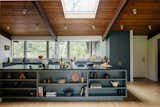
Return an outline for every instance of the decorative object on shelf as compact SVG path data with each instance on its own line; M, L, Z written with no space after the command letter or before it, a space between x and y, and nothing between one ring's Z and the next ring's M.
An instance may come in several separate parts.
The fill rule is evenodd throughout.
M47 83L47 82L44 78L43 83Z
M97 77L97 72L90 72L90 78L92 79L96 79Z
M49 79L48 78L47 83L51 83L51 79Z
M46 97L56 97L56 92L52 91L54 92L46 92Z
M87 86L83 86L81 89L80 94L80 96L87 96Z
M81 77L79 73L72 73L71 78L72 82L79 82Z
M43 90L44 92L43 87L38 87L38 96L42 97L43 95Z
M63 84L66 83L66 79L64 78L60 78L62 79L58 79L57 83L59 84Z
M48 63L49 63L47 59L41 59L41 61L43 69L47 69L48 67Z
M84 74L82 72L81 77L81 83L84 83Z
M111 81L112 86L114 87L118 87L119 83L118 81Z
M26 79L26 77L24 73L20 73L19 75L19 79L22 80Z
M73 89L69 88L68 88L64 90L64 96L73 96Z
M43 58L42 54L41 56L40 54L38 57L39 60L42 60Z
M35 94L35 92L34 91L30 91L29 94L30 96L34 96Z
M110 74L106 73L104 76L105 79L109 79L110 78Z
M100 67L105 68L111 68L112 66L106 63L104 63L100 65L102 66Z
M11 73L7 73L6 77L7 79L11 79L12 78L12 74Z
M12 62L12 58L10 57L7 58L7 63L11 63Z
M102 84L100 83L91 83L90 86L90 88L102 88Z
M29 65L29 69L32 69L32 67L33 66Z

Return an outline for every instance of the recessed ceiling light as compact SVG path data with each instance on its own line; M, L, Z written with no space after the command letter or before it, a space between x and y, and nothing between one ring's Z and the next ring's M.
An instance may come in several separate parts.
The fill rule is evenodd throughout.
M35 30L38 31L39 29L39 24L35 24Z
M23 9L22 12L23 15L26 15L27 11L27 9Z
M150 25L148 25L148 29L151 30L152 30L152 26Z
M9 30L10 30L10 26L7 26L6 29Z
M120 29L123 30L124 29L124 25L120 25Z
M136 15L137 13L137 9L132 9L133 14Z
M95 30L96 29L95 25L91 25L92 30Z
M66 25L64 25L64 30L68 30L68 26Z

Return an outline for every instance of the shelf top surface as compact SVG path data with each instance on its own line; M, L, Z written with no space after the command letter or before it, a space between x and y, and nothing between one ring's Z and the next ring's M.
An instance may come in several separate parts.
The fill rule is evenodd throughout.
M109 68L95 67L96 68L90 67L81 67L67 68L60 68L60 66L58 65L48 65L48 67L44 69L38 66L40 65L36 64L38 65L34 64L15 64L17 65L13 65L1 68L0 70L9 69L24 70L127 70L125 68L121 67L113 67Z

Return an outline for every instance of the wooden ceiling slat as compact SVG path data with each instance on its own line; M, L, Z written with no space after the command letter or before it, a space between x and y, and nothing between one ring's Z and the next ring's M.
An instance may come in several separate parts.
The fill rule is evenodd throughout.
M103 35L103 40L107 37L110 30L116 20L120 14L122 10L125 6L127 2L127 0L120 0L120 2L114 13L114 14L110 22L105 31Z
M55 39L56 41L57 37L54 31L53 30L52 26L49 21L48 18L42 8L39 2L38 1L34 1L32 2L34 6L37 10L39 14L44 22L44 23L48 29L50 33L53 38L54 39Z

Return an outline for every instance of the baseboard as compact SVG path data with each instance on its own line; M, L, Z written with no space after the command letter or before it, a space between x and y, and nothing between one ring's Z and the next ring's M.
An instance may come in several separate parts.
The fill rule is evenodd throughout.
M145 77L134 77L134 79L148 79Z

